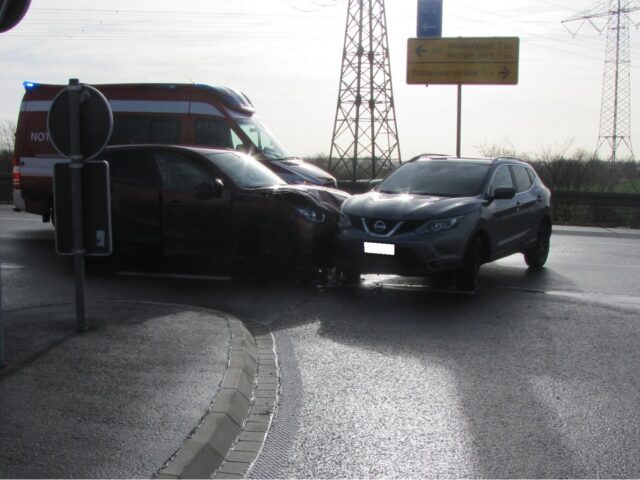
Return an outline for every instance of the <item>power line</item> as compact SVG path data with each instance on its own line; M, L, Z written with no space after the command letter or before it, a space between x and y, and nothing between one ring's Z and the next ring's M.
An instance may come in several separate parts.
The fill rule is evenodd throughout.
M605 57L605 69L603 81L601 107L599 139L596 149L596 153L605 145L609 146L611 150L610 160L614 164L621 149L626 147L632 159L633 153L630 134L630 119L631 111L630 96L631 92L630 77L630 53L629 14L634 11L640 10L640 6L634 6L630 0L609 0L607 5L602 2L564 21L564 23L577 21L588 22L598 29L593 20L597 18L606 18L607 38Z

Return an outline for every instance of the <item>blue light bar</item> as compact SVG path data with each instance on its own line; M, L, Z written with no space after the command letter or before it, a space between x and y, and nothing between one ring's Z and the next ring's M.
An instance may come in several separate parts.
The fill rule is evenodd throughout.
M25 81L24 80L23 85L26 91L31 90L36 88L40 85L38 83Z

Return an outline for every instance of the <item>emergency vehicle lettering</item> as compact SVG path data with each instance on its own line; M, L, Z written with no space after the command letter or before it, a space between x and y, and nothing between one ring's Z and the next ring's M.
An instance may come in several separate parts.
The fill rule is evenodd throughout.
M33 142L49 142L49 136L48 132L30 132L30 141Z

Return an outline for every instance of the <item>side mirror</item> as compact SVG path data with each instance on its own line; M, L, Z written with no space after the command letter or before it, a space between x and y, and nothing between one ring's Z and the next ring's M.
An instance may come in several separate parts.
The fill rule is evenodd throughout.
M515 195L517 190L513 187L497 187L494 191L492 198L495 199L512 199Z
M214 182L214 186L215 194L216 198L220 198L222 195L223 191L225 187L224 182L219 178L215 178Z
M199 200L203 200L211 198L220 198L222 194L224 187L224 183L219 178L215 178L213 183L204 182L195 187L195 198Z

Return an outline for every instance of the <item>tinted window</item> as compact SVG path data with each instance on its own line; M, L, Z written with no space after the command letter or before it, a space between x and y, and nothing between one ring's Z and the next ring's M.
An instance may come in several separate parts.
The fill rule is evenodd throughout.
M143 143L163 143L170 144L179 143L180 123L180 119L176 117L163 117L115 115L114 118L114 126L113 133L110 144L115 145Z
M416 161L404 165L396 170L383 181L377 190L386 193L406 193L426 195L459 197L466 196L474 196L479 194L491 165L474 163L450 161Z
M516 181L517 187L517 192L523 192L528 190L531 188L532 182L526 168L521 166L511 166Z
M491 186L490 191L490 195L494 194L496 188L503 187L508 187L515 188L511 174L508 166L504 165L499 167L494 176Z
M212 119L200 119L196 121L196 143L199 145L215 146L227 148L234 148L232 140L232 132L228 124L222 120Z
M112 177L146 184L157 185L157 173L152 159L146 151L131 151L129 152L118 152L112 153L107 156L107 160L110 165L110 171Z
M212 175L199 165L192 160L180 154L168 152L156 152L154 156L157 163L162 183L165 187L180 190L192 190L196 187L204 183L212 184L213 180Z

